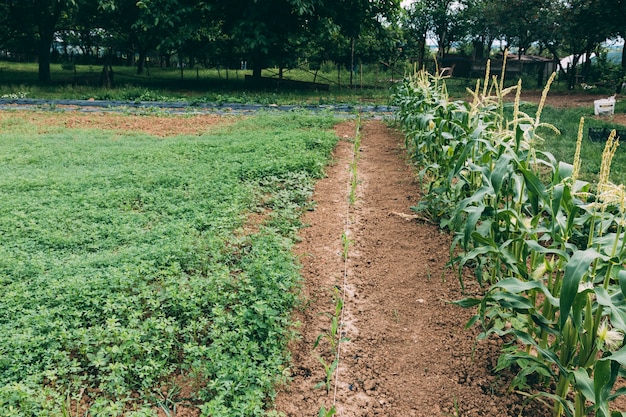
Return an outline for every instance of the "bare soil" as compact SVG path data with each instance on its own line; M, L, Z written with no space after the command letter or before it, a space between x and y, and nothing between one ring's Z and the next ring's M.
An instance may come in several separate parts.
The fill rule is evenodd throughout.
M15 118L28 120L31 124L37 126L40 133L44 134L60 127L72 129L105 129L114 131L127 132L132 131L141 132L158 137L165 137L177 135L200 135L219 125L229 124L236 120L235 116L223 116L207 114L182 116L154 115L142 115L115 113L101 113L73 111L51 112L39 112L18 110L8 112L4 112L0 120L8 120Z

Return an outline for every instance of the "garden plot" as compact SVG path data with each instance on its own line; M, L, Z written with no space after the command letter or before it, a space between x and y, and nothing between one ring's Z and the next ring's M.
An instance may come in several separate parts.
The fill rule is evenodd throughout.
M335 122L331 117L290 114L239 119L191 118L101 116L89 119L78 116L4 112L0 116L0 285L3 293L0 302L0 414L5 415L99 415L153 415L159 410L201 412L210 415L261 415L287 362L285 346L290 334L290 312L296 302L299 274L290 248L299 225L300 211L307 207L314 179L321 176L337 137L328 130ZM253 229L247 222L256 218Z

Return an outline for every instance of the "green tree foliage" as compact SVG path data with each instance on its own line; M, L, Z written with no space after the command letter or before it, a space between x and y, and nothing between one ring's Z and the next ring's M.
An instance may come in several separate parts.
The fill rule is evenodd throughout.
M39 81L44 82L50 81L50 49L60 20L67 17L77 6L78 0L6 0L3 6L6 18L0 23L13 38L7 40L19 40L15 43L19 45L24 53L36 55L39 65Z
M308 19L312 18L317 7L322 6L321 2L314 0L269 0L262 3L252 0L218 1L217 13L223 20L223 30L234 37L250 55L255 77L260 77L262 68L270 62L282 66L301 41L300 35L308 28Z
M428 37L436 40L440 58L456 43L472 44L474 58L487 57L494 41L500 39L522 53L532 45L549 51L555 59L568 55L583 56L594 52L605 39L626 35L626 6L623 0L443 0L414 0L401 16L399 0L208 0L5 0L0 3L0 47L15 56L39 62L39 80L50 82L50 52L54 40L81 48L83 60L95 59L95 51L122 54L142 73L149 54L159 54L167 64L170 58L177 55L180 63L186 58L191 65L198 61L231 67L241 60L249 61L257 78L266 66L288 67L305 60L318 67L322 61L332 61L353 69L360 60L391 62L398 58L398 48L401 38L405 54L422 65Z
M402 16L401 24L404 30L406 54L416 61L419 68L423 67L425 57L428 33L433 29L433 22L431 16L428 12L428 2L425 0L420 0L412 3Z
M547 17L543 22L542 29L538 34L538 41L550 51L556 60L564 56L573 55L571 67L568 72L568 82L571 89L575 85L577 66L580 58L584 57L589 58L606 39L616 37L619 33L618 24L615 20L615 15L624 12L623 6L611 0L572 0L565 2L551 2L548 9L542 10L543 15ZM583 70L583 76L588 70L590 59L586 59L587 64Z

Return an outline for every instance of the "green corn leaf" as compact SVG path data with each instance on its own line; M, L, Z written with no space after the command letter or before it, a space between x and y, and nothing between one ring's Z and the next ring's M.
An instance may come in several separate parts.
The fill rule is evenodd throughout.
M547 319L542 315L538 313L531 313L530 316L534 323L539 326L542 330L554 335L558 337L559 333L554 327L554 323L553 323Z
M534 309L534 305L526 297L515 294L504 292L499 291L492 294L492 299L498 303L502 308L506 309L510 309L527 315L529 311Z
M472 148L470 146L466 146L461 153L457 159L454 169L450 170L447 179L448 183L452 183L453 179L458 176L462 169L464 169L468 154Z
M545 187L537 175L532 171L522 167L518 165L520 171L524 177L525 181L527 187L529 192L541 199L545 201L549 202L549 197L547 194Z
M577 293L574 299L574 302L571 309L572 313L572 320L575 328L582 332L583 330L583 317L587 320L587 316L583 314L583 310L585 310L588 304L588 300L589 296L587 294L591 291L587 289L585 293Z
M620 364L621 366L626 367L626 345L619 349L618 351L614 352L610 355L600 359L599 362L602 361L614 361Z
M538 241L534 240L526 240L525 242L531 250L537 253L554 254L558 256L562 259L568 259L569 255L565 251L555 248L546 247L541 245Z
M558 174L558 178L561 179L561 180L572 176L574 166L571 164L560 161L558 164L557 172Z
M609 403L610 402L617 398L621 396L626 395L626 387L621 387L612 392L608 399ZM626 414L626 413L624 414L625 416ZM614 415L613 413L612 416Z
M594 290L598 304L599 304L609 309L611 324L618 329L622 331L626 331L626 313L615 305L612 298L607 291L602 287L595 287Z
M576 388L584 395L585 399L595 404L594 382L589 376L585 370L581 369L577 369L573 371L575 379L576 384Z
M459 306L463 308L472 308L481 303L481 299L474 298L470 297L451 302L451 304Z
M472 194L472 196L465 199L460 202L459 205L460 210L464 210L468 206L475 203L482 204L485 196L492 192L491 188L486 186L482 186Z
M564 192L565 187L561 184L556 184L553 188L551 204L552 214L553 217L556 217L560 207Z
M495 242L493 238L489 237L482 236L482 235L476 232L475 232L470 236L478 243L482 245L487 246L496 250L497 252L499 249L499 245Z
M572 194L570 187L565 187L562 202L561 204L567 212L567 221L566 225L567 237L569 238L571 235L576 223L579 218L579 212L581 211L581 207L575 203Z
M500 193L501 186L505 177L509 171L509 164L513 158L513 155L505 154L500 157L497 161L494 169L491 174L491 183L493 188L496 195Z
M471 235L476 229L476 225L482 214L484 210L485 206L481 205L476 207L470 207L465 210L469 214L467 219L465 223L464 231L463 246L466 251L468 249Z
M573 254L566 265L562 285L560 301L560 328L564 328L566 322L569 316L570 311L578 290L579 285L584 275L587 274L590 265L593 261L602 256L595 250L590 248L583 251L578 251Z
M522 281L516 278L507 278L497 283L495 286L504 289L510 293L519 294L519 293L531 290L538 290L542 292L545 296L548 301L554 306L559 306L559 300L553 296L545 285L540 281Z
M552 373L553 377L557 377L555 371L551 370L548 364L556 365L561 373L566 376L570 375L570 371L563 366L560 361L557 355L553 352L548 349L543 348L538 345L531 335L524 331L514 330L512 332L519 341L526 345L534 347L543 357L543 359L537 358L533 359L541 363L545 360L547 361L546 366L550 371Z
M539 214L539 196L535 193L529 193L528 196L528 201L530 202L532 210L532 214L535 216Z
M595 404L594 409L596 412L596 416L605 417L610 417L609 404L608 399L617 376L619 368L619 363L607 360L601 360L596 363L594 371L594 384Z
M479 315L475 315L466 323L465 328L466 329L470 329L480 318L480 316ZM480 335L479 338L480 340Z
M622 293L626 298L626 270L620 270L618 273L618 277L619 285Z

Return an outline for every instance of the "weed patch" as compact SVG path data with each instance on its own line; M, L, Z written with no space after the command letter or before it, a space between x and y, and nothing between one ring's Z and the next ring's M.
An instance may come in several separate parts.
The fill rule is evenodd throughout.
M0 410L1 415L61 416L69 398L74 403L87 396L92 415L116 415L125 411L153 415L152 407L187 402L209 415L262 415L287 360L285 345L291 335L289 313L297 298L298 270L290 250L301 210L306 209L313 179L321 176L337 137L327 130L334 122L330 116L290 114L252 117L201 135L157 138L140 133L103 131L98 129L59 130L39 136L36 126L18 118L3 124L0 133L0 236L0 286L3 296L0 301ZM248 214L262 210L264 205L271 205L271 217L243 237L235 231L243 226ZM194 393L184 400L175 388L165 402L162 388L180 385L180 375L189 375Z

